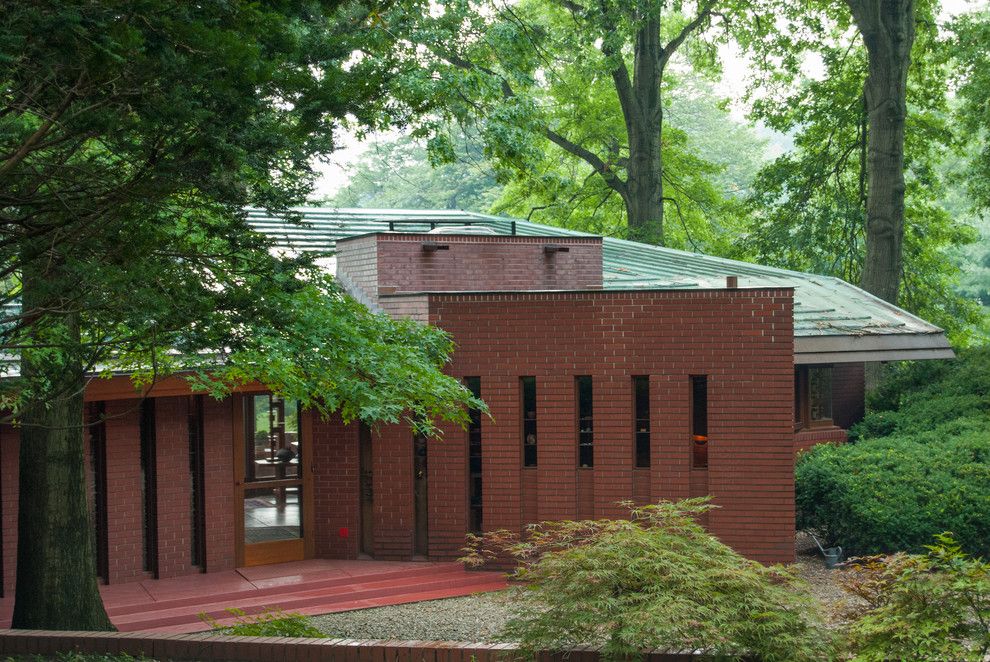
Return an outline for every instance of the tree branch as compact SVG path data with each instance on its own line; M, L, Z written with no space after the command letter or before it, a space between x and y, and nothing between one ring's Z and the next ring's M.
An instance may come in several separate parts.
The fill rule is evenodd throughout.
M667 45L662 48L659 65L662 71L664 69L669 60L690 34L696 30L711 14L716 4L717 0L708 0L702 4L696 17L686 25L682 29Z

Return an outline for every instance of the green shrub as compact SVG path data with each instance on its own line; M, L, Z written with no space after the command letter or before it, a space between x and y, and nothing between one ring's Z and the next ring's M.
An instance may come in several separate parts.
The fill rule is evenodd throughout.
M232 608L226 611L237 618L233 625L221 625L214 619L205 614L200 614L200 618L209 624L214 631L225 634L245 636L274 637L290 637L323 638L327 635L310 624L306 616L296 613L285 612L279 609L267 609L256 615L246 615L243 610Z
M892 556L857 559L843 574L843 587L863 599L847 632L849 650L857 660L881 662L887 660L984 660L990 649L990 564L967 557L951 536L944 534L936 537L938 541L925 555L896 554Z
M801 458L796 469L798 528L814 528L822 534L828 545L841 545L848 554L871 554L921 550L933 536L945 530L952 530L970 553L990 556L990 430L989 426L936 443L923 443L910 439L891 437L842 446L825 445L816 448Z
M872 400L874 408L853 431L855 442L843 446L821 445L802 455L796 466L796 496L799 528L817 529L829 545L841 545L849 555L922 551L937 533L950 529L968 553L990 556L990 349L964 351L956 361L926 362L898 367Z
M600 645L605 658L620 658L659 648L695 649L717 657L750 657L763 660L816 660L829 657L831 641L815 605L791 570L780 566L767 567L746 559L707 533L695 520L711 507L702 499L631 508L631 519L546 522L530 527L525 540L504 531L469 538L467 563L479 564L508 555L520 563L514 577L524 583L517 591L510 620L500 638L519 643L524 651L565 650L583 644Z
M945 423L958 419L990 420L990 346L959 351L956 360L903 363L889 369L881 386L871 393L868 399L869 411L862 422L850 430L853 440L866 439L895 434L908 436L925 431L932 431Z

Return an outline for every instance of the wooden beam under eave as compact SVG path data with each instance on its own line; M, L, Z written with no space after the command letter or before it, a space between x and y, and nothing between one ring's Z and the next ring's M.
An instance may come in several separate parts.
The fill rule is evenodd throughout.
M165 397L190 395L194 393L185 377L181 375L172 375L161 380L149 387L137 388L128 375L117 375L107 379L93 377L87 385L84 396L85 401L89 402L128 399L136 399L144 397ZM256 381L242 386L235 386L231 390L235 392L252 392L269 390Z

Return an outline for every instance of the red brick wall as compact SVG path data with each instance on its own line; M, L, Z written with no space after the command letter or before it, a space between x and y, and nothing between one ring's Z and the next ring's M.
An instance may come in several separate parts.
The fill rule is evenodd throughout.
M847 429L862 419L865 412L865 379L863 363L852 363L850 364L834 364L833 369L833 420L836 425L842 428Z
M578 516L574 376L591 375L594 380L595 467L593 473L594 516L621 515L616 501L633 495L632 375L651 375L653 465L649 473L653 498L681 498L691 493L688 407L690 374L709 375L709 434L711 443L706 485L720 507L710 515L711 531L743 553L766 562L793 559L793 348L791 291L761 290L431 295L431 321L451 333L458 346L450 371L457 376L481 376L482 391L495 420L485 419L483 442L484 516L487 528L521 529L526 506L520 503L519 376L537 376L539 447L536 495L539 519ZM389 482L408 500L409 491L398 487L406 466L376 463L376 481ZM464 462L451 463L446 479L431 472L431 492L440 483L464 482ZM430 536L455 537L467 527L451 521L449 530L440 531L435 521ZM397 459L409 456L409 434L402 439Z
M379 559L408 559L413 553L414 510L413 505L413 445L411 431L404 425L388 425L372 431L373 465L373 480L375 527L374 556ZM458 467L451 470L450 480L463 481L466 469ZM466 529L466 522L459 531L462 535Z
M191 565L191 485L188 426L188 396L154 398L155 408L157 487L158 544L158 569L160 578L180 576L199 570Z
M316 413L309 413L312 418L312 453L315 467L313 505L315 512L315 552L317 557L332 558L357 558L360 542L359 479L358 424L345 426L338 415L324 421ZM347 528L347 537L342 537L340 531Z
M377 246L377 235L369 235L338 242L336 261L336 275L347 290L354 296L360 300L365 299L372 301L376 301L378 297Z
M398 234L377 235L378 242L377 267L379 289L394 287L399 292L504 290L544 290L600 288L602 284L602 246L600 238L531 237ZM338 242L339 264L347 273L352 260L351 251L362 252L367 249L362 239ZM425 240L448 245L448 250L424 251L422 245ZM548 244L567 246L568 252L546 254L543 247Z
M381 308L390 316L396 319L407 318L426 323L429 319L429 312L428 295L399 295L397 296L382 296L378 302Z
M806 450L820 443L843 443L848 440L846 430L839 427L830 426L825 428L805 430L800 430L795 433L795 451L798 452Z
M243 516L242 504L235 503L233 497L233 479L232 398L220 401L205 397L203 401L204 452L205 476L204 484L206 509L206 572L212 572L232 569L235 565L235 519Z
M140 458L140 421L139 402L135 400L106 401L106 425L108 508L108 583L112 584L146 577L143 567L143 512Z
M11 596L15 585L17 545L17 537L19 469L19 434L12 426L4 425L0 427L0 504L2 504L2 553L3 571L2 576L4 595Z

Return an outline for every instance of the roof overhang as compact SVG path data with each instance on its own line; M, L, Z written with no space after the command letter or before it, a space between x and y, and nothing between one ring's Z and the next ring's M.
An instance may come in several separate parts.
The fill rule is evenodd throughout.
M950 359L956 356L943 333L924 334L831 335L795 337L794 364L843 363L876 362L906 360Z

